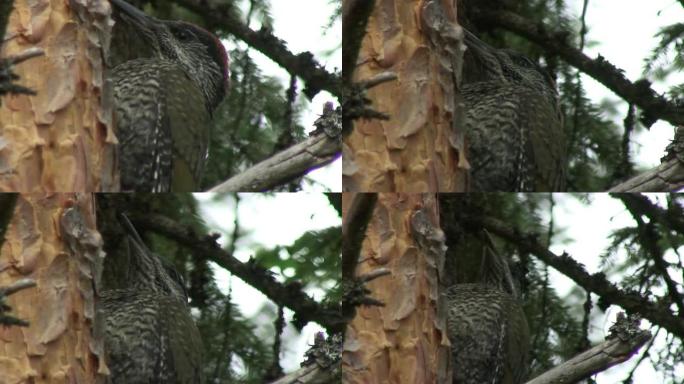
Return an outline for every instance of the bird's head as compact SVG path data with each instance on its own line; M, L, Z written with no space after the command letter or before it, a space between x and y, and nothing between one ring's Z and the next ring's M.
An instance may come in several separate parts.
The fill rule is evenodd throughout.
M158 57L177 63L190 79L194 81L202 91L209 111L213 111L225 96L229 88L230 62L224 46L216 36L202 28L188 22L160 20L148 15L122 0L110 0L118 11L120 20L132 26L153 50Z

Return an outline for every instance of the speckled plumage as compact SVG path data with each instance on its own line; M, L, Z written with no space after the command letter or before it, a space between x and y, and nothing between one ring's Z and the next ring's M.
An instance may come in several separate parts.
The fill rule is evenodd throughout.
M454 284L447 289L446 294L448 313L448 335L452 345L453 384L522 384L527 376L530 341L529 330L525 314L519 301L520 292L509 268L507 260L495 252L493 241L485 231L484 236L483 252L479 258L480 262L479 274L474 282Z
M464 84L461 90L466 113L465 126L469 152L473 191L562 191L565 187L566 157L565 139L555 86L549 77L535 64L521 55L512 51L494 49L467 32L465 41L467 45Z
M186 304L169 295L161 295L144 290L123 289L103 292L102 299L105 322L105 342L112 383L146 384L150 383L193 384L201 382L201 345L199 333L191 317Z
M153 192L180 191L193 191L199 183L207 153L209 137L210 115L201 103L202 95L197 86L187 78L177 65L169 61L150 59L136 59L117 66L114 70L114 92L116 103L115 113L117 125L117 135L120 145L120 161L122 190L149 191Z
M105 324L105 347L108 366L110 370L109 383L143 384L155 383L176 384L201 384L201 337L190 313L182 278L172 266L147 249L126 218L122 223L127 232L122 244L109 244L107 257L112 259L104 264L108 280L98 298L98 307ZM108 237L108 241L114 241L115 237Z
M176 21L162 21L146 15L121 0L111 0L118 10L117 15L118 26L115 30L115 51L109 59L116 65L112 71L114 91L116 132L119 143L119 153L121 176L121 190L128 191L167 192L172 191L194 191L198 189L207 154L210 135L210 123L213 112L227 92L229 67L227 54L219 40L207 31L188 23ZM124 51L121 47L126 45L116 39L130 39L131 33L127 33L127 29L133 29L139 40L133 47L141 47L141 57L135 57L135 52Z
M529 332L525 315L519 303L508 294L496 288L480 284L457 284L447 289L448 309L448 326L449 336L452 346L454 384L516 384L524 382L527 372L527 359L529 351Z

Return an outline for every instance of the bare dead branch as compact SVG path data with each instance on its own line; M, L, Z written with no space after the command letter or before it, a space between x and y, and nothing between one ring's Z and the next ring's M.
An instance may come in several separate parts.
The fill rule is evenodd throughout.
M576 383L595 374L628 360L647 342L652 338L650 332L631 328L625 331L618 331L617 335L612 335L603 342L587 350L529 381L525 384L565 384ZM621 312L622 317L618 316L618 321L614 327L623 322L628 322Z

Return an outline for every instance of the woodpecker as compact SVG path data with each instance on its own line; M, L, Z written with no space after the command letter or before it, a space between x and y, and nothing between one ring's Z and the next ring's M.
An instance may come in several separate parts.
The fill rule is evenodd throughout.
M119 48L107 61L114 66L112 70L115 107L114 113L116 133L119 143L119 163L121 175L121 190L148 192L197 191L207 156L212 114L227 93L229 85L229 58L222 44L217 37L202 28L186 22L160 20L149 16L122 0L110 0L115 8L115 18L119 26L115 26L113 49L130 44L130 48L124 55ZM118 36L126 36L125 41L117 40ZM134 34L137 41L129 41Z
M111 383L147 384L152 383L187 384L201 383L201 354L202 346L199 332L191 316L184 283L182 278L170 263L166 262L148 249L125 215L119 215L119 225L110 223L102 226L108 229L103 231L107 253L103 275L103 289L99 294L98 307L105 324L105 347Z
M519 294L506 261L494 252L492 243L484 247L479 277L475 283L458 283L448 288L446 292L448 315L448 335L452 345L453 375L453 384L521 384L526 379L530 346L529 329L525 314L519 301Z
M465 110L465 133L468 144L468 156L471 166L472 190L478 192L500 191L504 192L525 191L561 191L565 189L566 169L566 146L558 97L553 79L536 64L517 52L493 48L480 40L471 33L464 30L467 49L464 59L463 85L461 89Z

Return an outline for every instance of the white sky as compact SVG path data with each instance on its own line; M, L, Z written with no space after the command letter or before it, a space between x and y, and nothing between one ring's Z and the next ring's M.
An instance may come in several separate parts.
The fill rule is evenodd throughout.
M341 69L341 24L338 20L331 29L324 33L324 28L328 23L335 7L327 0L271 0L271 14L274 21L273 27L275 36L287 42L288 49L294 54L306 51L312 52L317 60L330 72ZM324 186L318 185L311 186L305 183L304 191L325 191L325 187L334 193L342 190L341 167L341 160L337 159L333 164L311 172L308 176ZM338 105L337 99L327 92L320 92L309 105L301 121L307 132L314 129L313 123L322 111L325 102L331 101ZM290 76L287 72L260 52L252 49L251 56L264 74L279 78L286 89L289 85ZM301 93L305 85L299 80L298 85L298 92L301 99L309 100ZM259 29L260 25L253 23L250 27L255 30ZM332 55L326 57L327 52L336 49Z
M633 0L607 1L590 1L586 18L588 29L587 41L598 43L585 49L585 54L594 59L599 53L616 66L624 70L627 78L633 82L641 78L645 58L649 55L660 39L654 36L660 27L684 21L684 8L675 0ZM667 122L659 121L647 131L642 129L633 138L638 145L633 145L633 158L639 167L650 168L659 164L665 148L674 135L673 127ZM626 115L628 105L605 87L588 76L582 75L589 98L596 102L606 99L614 101L619 100L619 116L614 120L619 126L623 126L622 121ZM684 82L684 74L678 74L669 77L666 83L656 82L653 87L658 93L663 93L673 85ZM577 16L581 15L583 1L571 0L573 14Z
M554 194L556 205L554 212L555 225L564 231L562 236L555 239L554 244L560 244L561 240L566 240L565 244L552 246L550 250L557 254L567 251L574 258L584 265L589 273L599 272L599 257L610 242L608 237L611 231L622 227L635 225L631 216L622 203L606 194L590 194L591 204L585 205L570 194ZM593 344L603 341L621 308L612 305L604 314L596 305L598 296L592 295L594 305L592 321L590 325L590 339ZM597 384L610 384L622 382L641 356L641 353L626 362L601 373L595 377ZM634 383L663 383L664 379L647 360L635 371ZM568 295L576 284L552 268L549 268L552 284L562 298ZM663 347L665 331L660 334L653 348ZM612 283L620 284L620 277L608 272L607 277ZM567 303L577 310L572 312L582 315L581 303ZM620 265L623 261L625 254L621 249L618 253L615 263ZM663 195L649 194L650 199L656 199L661 203L665 201ZM673 279L681 283L681 276L670 274ZM684 367L679 367L678 371L684 378ZM644 321L641 328L648 328L648 322Z
M305 232L309 230L318 230L341 224L341 220L323 193L279 193L272 196L256 193L240 194L240 202L238 214L240 231L244 234L238 242L234 256L245 263L254 254L258 245L270 248L279 245L290 245ZM247 318L254 317L264 305L270 306L275 314L275 306L262 293L220 268L214 268L218 287L224 292L232 287L232 296L241 313ZM292 371L298 368L304 353L313 342L314 333L323 330L315 324L308 324L300 334L288 323L292 318L292 312L285 308L285 313L287 325L282 342L281 364L286 372ZM194 194L200 202L200 215L206 222L209 227L222 233L232 233L234 226L235 201L230 197L219 202L212 201L212 194ZM273 318L254 319L260 326L257 333L270 343L273 338ZM317 300L322 299L322 290L306 291ZM223 235L218 241L224 246L228 240Z

